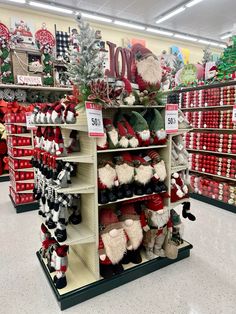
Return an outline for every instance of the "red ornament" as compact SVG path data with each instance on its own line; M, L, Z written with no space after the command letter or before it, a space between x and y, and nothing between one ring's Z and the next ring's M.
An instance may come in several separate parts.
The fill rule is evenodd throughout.
M5 37L6 40L9 40L10 38L10 34L9 30L6 25L5 25L2 23L0 23L0 37Z
M44 23L42 29L38 30L35 34L35 38L37 42L38 41L40 45L45 46L43 45L49 44L51 48L55 46L55 39L52 33L48 31L45 27L45 25Z

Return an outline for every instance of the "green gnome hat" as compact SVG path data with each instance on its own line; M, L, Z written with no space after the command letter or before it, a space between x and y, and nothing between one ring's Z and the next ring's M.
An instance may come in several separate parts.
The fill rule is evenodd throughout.
M149 130L148 124L147 122L141 114L135 111L132 111L132 114L130 119L129 122L133 128L136 132L141 132L145 130Z
M154 116L149 125L150 126L150 130L153 131L164 130L165 128L164 120L160 112L158 111L160 110L154 109Z

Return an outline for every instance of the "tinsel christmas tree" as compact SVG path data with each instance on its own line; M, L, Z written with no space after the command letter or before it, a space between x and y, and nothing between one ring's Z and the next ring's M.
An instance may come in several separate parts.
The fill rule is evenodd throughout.
M232 44L231 44L226 48L225 49L218 63L217 70L218 68L218 73L217 77L220 79L230 79L232 74L235 72L236 72L236 36L235 34L232 38Z
M89 84L94 80L103 77L103 60L99 53L100 48L99 45L100 40L96 38L95 31L90 27L88 23L84 22L81 16L77 16L78 25L79 29L77 36L78 47L76 48L72 47L69 52L69 58L70 62L67 67L67 73L70 79L79 89L80 94L82 97L83 101L87 100L89 93Z
M212 61L212 53L209 48L210 47L205 47L207 48L203 49L203 55L202 64L204 65L208 62Z

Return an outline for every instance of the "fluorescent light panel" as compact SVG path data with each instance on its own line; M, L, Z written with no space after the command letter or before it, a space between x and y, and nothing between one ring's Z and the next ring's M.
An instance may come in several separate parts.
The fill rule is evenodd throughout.
M83 15L81 16L86 18L95 20L104 22L111 23L112 21L113 20L102 16L96 15L85 13L82 12L81 14Z
M29 5L36 7L50 10L59 12L69 14L73 14L73 11L71 10L56 6L54 6L42 3L31 1L30 0Z
M189 36L187 36L180 34L176 34L173 36L180 39L189 40L187 41L192 41L196 42L197 40L197 38Z
M209 44L210 42L206 40L199 39L198 42L204 44Z
M157 20L156 23L158 24L178 14L184 11L185 9L185 7L183 6L165 15Z
M232 33L228 33L224 35L223 35L219 38L223 39L221 40L226 39L232 36Z
M188 2L186 5L186 7L190 8L191 7L203 1L204 0L195 0Z
M219 43L213 42L209 42L209 45L214 46L219 46Z
M219 47L223 48L227 48L227 45L223 44L219 44Z
M129 23L117 20L116 21L115 19L114 24L127 27L135 29L144 30L145 30L145 27L140 25L134 24Z
M26 0L8 0L6 1L13 2L23 4L27 3L26 2Z
M147 28L146 31L148 32L155 33L167 36L172 36L174 35L173 32L170 32L156 29L152 28Z

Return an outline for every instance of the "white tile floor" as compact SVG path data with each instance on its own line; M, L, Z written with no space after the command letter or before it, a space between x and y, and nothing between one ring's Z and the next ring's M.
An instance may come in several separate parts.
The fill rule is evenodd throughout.
M191 257L141 278L69 309L63 313L70 314L74 313L93 314L147 314L236 314L236 214L193 200L192 209L197 216L197 221L194 223L185 221L185 239L193 244L194 248L191 252ZM35 254L40 245L37 218L37 212L30 212L17 215L8 197L8 183L0 183L0 314L48 314L61 313L53 294L41 269Z

